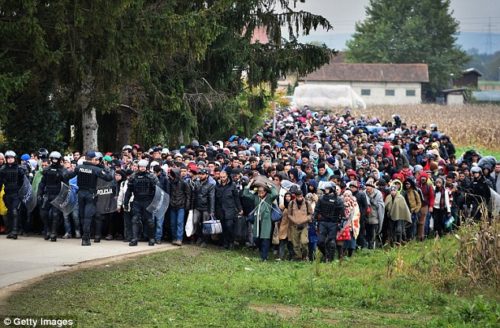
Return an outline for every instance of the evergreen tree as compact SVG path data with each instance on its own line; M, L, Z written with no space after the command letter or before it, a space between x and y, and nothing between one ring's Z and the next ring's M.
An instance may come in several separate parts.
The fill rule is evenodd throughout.
M352 39L347 44L347 59L353 62L378 63L428 63L430 83L428 92L434 96L441 90L449 86L451 74L458 75L462 66L468 59L466 54L456 44L456 35L458 31L459 24L452 16L449 0L371 0L366 10L366 19L362 22L356 24L356 31Z

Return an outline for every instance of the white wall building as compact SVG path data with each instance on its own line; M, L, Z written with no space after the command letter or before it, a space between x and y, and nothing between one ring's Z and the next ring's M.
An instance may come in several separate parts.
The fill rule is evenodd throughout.
M422 100L422 83L429 82L428 72L428 68L427 64L376 64L354 63L341 63L333 61L314 72L299 79L299 84L313 84L346 85L351 87L364 100L367 105L373 105L420 104Z

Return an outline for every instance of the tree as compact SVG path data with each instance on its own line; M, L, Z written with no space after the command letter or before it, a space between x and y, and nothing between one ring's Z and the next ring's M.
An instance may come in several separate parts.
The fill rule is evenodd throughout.
M449 84L451 74L458 75L462 66L468 59L467 54L456 45L456 35L458 31L459 24L452 16L449 0L422 0L418 1L406 0L371 0L366 10L366 19L362 22L356 24L356 31L352 39L347 44L347 59L353 62L378 63L427 63L429 68L429 93L435 95Z
M77 1L57 0L0 1L0 102L11 106L10 118L19 117L19 112L28 109L39 117L49 110L58 111L68 123L76 126L83 135L80 150L96 149L101 136L124 142L131 135L144 144L163 142L175 145L195 136L203 140L225 136L229 130L237 131L242 124L252 131L265 107L266 92L262 92L264 84L269 85L272 95L280 77L293 70L305 75L328 61L332 52L324 46L304 45L297 42L297 35L307 33L318 26L331 29L330 23L322 17L293 9L298 0L168 0ZM266 44L251 43L253 29L266 26L270 42ZM134 129L133 133L121 133L116 139L108 133L118 124L109 113L121 124L120 129ZM34 125L36 135L46 133L47 125ZM16 140L16 129L9 129L8 139ZM99 125L107 128L106 133L97 138ZM282 27L289 33L288 41L283 38ZM248 101L239 101L241 95L251 95ZM243 72L247 77L245 85L242 80Z

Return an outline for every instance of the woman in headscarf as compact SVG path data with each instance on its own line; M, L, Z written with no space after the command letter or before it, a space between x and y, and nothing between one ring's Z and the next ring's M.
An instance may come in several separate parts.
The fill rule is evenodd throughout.
M348 256L351 257L353 253L356 248L356 240L358 236L360 227L360 213L358 204L356 198L348 188L343 194L344 203L345 207L345 214L346 222L344 226L349 226L351 236L350 240L342 242L341 246L348 251ZM341 243L337 242L338 246Z
M279 237L278 235L279 241L279 259L284 261L285 257L287 247L289 251L289 259L293 258L293 247L290 247L288 239L288 220L281 220L279 223ZM283 216L286 217L286 212L290 202L294 199L290 192L286 192L284 196Z
M393 183L390 188L390 194L386 197L385 204L386 215L386 219L388 223L389 240L392 246L395 242L397 246L400 245L402 240L404 221L411 223L411 214L407 204L404 197L400 194L398 186Z

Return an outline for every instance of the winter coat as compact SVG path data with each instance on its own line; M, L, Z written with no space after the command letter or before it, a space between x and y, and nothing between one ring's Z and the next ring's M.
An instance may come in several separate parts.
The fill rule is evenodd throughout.
M414 214L419 213L420 210L422 205L420 195L416 189L410 188L404 192L404 196L408 206L410 208L410 212Z
M425 183L422 184L421 181L418 181L418 186L422 192L423 200L422 205L421 203L421 207L428 206L432 207L434 203L434 189L432 183L429 181L427 173L423 172L422 172L420 176L420 178L424 177L427 179Z
M294 225L304 225L305 229L308 225L307 223L311 221L311 216L314 212L310 203L304 199L300 210L295 200L290 202L288 206L283 213L283 217L280 223L279 232L279 239L282 240L286 239L289 233L290 227Z
M406 221L411 223L411 214L406 202L404 198L401 194L397 193L394 197L390 194L386 197L385 206L386 212L391 220L396 221L401 220Z
M198 181L195 183L194 194L194 199L195 203L194 208L200 211L207 211L210 213L214 213L215 207L215 186L209 183L208 179L203 182Z
M215 214L218 219L222 220L226 220L235 219L240 211L242 210L242 206L240 200L239 193L234 183L229 180L225 185L217 184L215 188Z
M373 191L371 194L367 192L366 193L368 197L370 202L371 210L368 216L368 224L378 224L382 227L384 217L385 209L385 205L382 194L378 189L373 189Z
M405 190L403 194L403 196L404 196L411 213L415 214L419 213L422 206L421 196L419 191L416 186L415 182L413 179L409 179L404 182L409 182L411 186L410 188Z
M159 181L159 186L162 190L168 194L170 194L170 186L168 178L164 171L160 171L162 172L157 176Z
M500 193L500 174L498 174L493 171L490 176L493 180L494 184L492 189L498 193Z
M438 188L435 188L434 193L435 196L434 201L433 208L446 210L447 214L451 212L451 205L448 192L447 192L446 188L442 187L440 191Z
M121 184L117 199L117 208L121 208L123 206L125 211L129 212L130 210L130 206L134 199L134 197L133 195L130 197L129 204L126 205L128 206L124 206L124 201L126 192L128 187L128 183L126 179L125 181L122 181Z
M491 198L490 188L486 182L484 177L482 175L479 180L473 180L471 185L472 191L471 189L472 194L480 196L486 201L486 204L488 204Z
M170 187L170 207L174 209L179 209L183 208L188 210L191 202L191 190L188 184L180 178L180 170L175 168L170 171L170 182L169 180Z
M262 201L257 194L253 194L247 186L242 193L244 198L252 199L255 205L254 211L255 221L253 225L253 234L256 238L267 239L271 239L272 222L271 218L272 210L272 205L278 195L276 188L272 185L271 190Z

